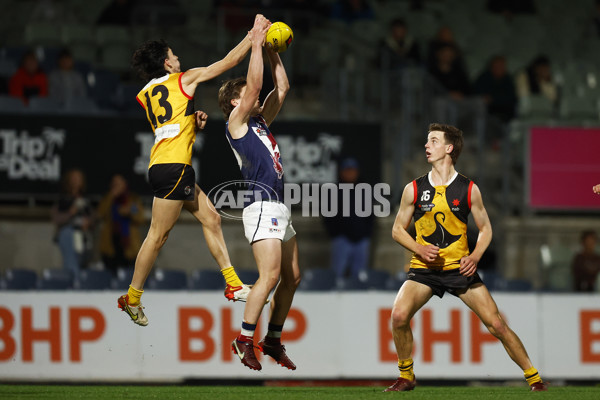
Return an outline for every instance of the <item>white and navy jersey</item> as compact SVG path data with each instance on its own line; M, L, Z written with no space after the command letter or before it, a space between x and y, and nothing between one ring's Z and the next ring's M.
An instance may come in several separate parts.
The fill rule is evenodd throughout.
M237 160L244 180L248 183L248 191L254 192L252 199L248 199L246 206L257 200L275 200L283 202L284 172L278 145L268 127L263 117L259 115L248 119L248 132L242 138L233 139L226 124L226 136Z

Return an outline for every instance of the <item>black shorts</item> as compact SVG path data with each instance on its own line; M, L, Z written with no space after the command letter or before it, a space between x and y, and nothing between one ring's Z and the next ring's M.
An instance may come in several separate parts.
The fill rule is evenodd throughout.
M457 297L459 293L475 284L479 283L483 283L477 272L473 275L468 277L460 274L459 269L458 268L444 271L442 270L434 270L423 268L410 268L407 275L408 279L421 283L431 288L434 294L441 298L442 298L445 292L447 292Z
M182 200L187 201L194 200L195 194L195 173L191 165L170 163L172 164L156 164L151 167L148 172L149 181L155 197L173 200Z

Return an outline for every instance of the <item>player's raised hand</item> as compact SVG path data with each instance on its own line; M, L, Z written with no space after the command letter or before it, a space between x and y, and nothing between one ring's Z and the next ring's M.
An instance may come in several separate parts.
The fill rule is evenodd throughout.
M254 25L252 29L249 33L249 38L253 43L257 43L264 44L266 34L268 30L271 25L271 22L261 14L256 14Z
M420 246L417 251L417 255L427 262L433 262L438 257L439 251L439 247L432 245L418 245Z
M472 255L471 255L461 258L459 271L462 275L467 276L471 276L476 272L477 266L477 262Z
M600 184L596 185L593 188L593 192L597 194L600 194Z
M196 111L195 114L195 118L196 130L203 130L207 122L208 116L205 112L201 111Z

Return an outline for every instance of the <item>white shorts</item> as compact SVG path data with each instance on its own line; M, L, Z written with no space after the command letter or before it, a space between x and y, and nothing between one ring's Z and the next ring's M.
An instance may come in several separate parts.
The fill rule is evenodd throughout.
M244 208L243 213L243 223L246 237L250 244L256 241L264 239L273 238L281 240L285 242L291 239L296 233L292 225L291 214L288 208L283 203L267 201L257 201Z

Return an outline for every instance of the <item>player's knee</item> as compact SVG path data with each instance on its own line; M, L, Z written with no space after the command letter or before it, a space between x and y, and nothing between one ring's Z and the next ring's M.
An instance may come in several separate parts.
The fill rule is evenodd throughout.
M394 307L392 310L391 321L392 325L392 329L400 329L405 327L410 324L410 315L407 310L402 309L398 307Z
M214 212L209 212L204 218L203 225L211 229L218 229L221 225L221 217L218 213Z
M272 290L276 286L279 281L279 274L278 272L276 273L268 273L261 275L259 279L265 284L268 289L268 290Z
M167 240L169 235L169 231L165 232L159 232L156 230L151 229L148 234L146 238L146 241L154 247L154 248L159 249L163 247Z
M300 274L296 275L298 276L295 276L290 279L284 279L282 275L281 280L281 281L280 285L284 286L286 290L294 292L300 284L301 278Z
M496 337L497 338L501 338L505 336L508 330L508 328L504 320L499 317L496 317L487 325L488 329L492 335Z

